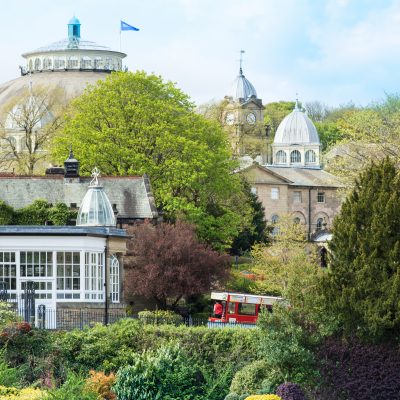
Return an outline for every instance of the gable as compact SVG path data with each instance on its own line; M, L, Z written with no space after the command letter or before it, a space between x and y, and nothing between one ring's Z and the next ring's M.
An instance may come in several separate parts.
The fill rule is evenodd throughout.
M291 183L291 182L277 174L265 168L258 165L253 165L246 169L239 172L244 175L250 184L284 184L286 185Z

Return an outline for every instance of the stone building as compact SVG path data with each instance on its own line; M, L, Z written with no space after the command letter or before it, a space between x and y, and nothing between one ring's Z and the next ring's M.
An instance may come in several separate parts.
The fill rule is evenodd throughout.
M322 169L321 160L321 147L318 133L313 123L301 109L297 101L295 109L283 119L277 130L272 147L272 164L265 164L253 163L241 170L251 185L252 189L264 206L266 220L270 223L276 223L281 215L288 214L292 215L293 220L304 225L310 240L315 240L330 229L333 219L340 209L341 203L341 197L337 190L344 186L337 178Z
M65 314L56 313L57 310L91 308L103 309L112 303L120 304L122 296L123 267L122 262L128 236L125 230L116 228L116 221L111 204L103 188L98 181L98 175L96 172L80 205L76 226L0 226L0 279L2 290L6 289L8 298L17 305L19 312L27 319L37 325L42 318L43 325L48 328L60 328L66 323ZM89 320L81 321L86 324Z

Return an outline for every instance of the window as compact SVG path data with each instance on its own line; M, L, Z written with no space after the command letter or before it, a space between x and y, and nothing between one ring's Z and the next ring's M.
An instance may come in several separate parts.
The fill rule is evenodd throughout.
M257 195L257 188L255 187L251 187L251 193L255 195Z
M111 302L114 303L119 303L120 283L120 271L119 262L116 256L112 255L110 258L110 294Z
M302 192L300 191L294 191L293 194L293 202L296 203L301 203L302 201Z
M230 302L228 304L228 314L235 314L236 312L236 303Z
M48 58L44 58L43 63L43 69L51 69L52 67L52 59Z
M279 221L279 216L275 214L271 216L271 223L274 225ZM271 234L274 236L278 234L279 232L279 228L275 226L274 226L272 230Z
M295 217L293 220L294 224L300 224L301 221L299 217Z
M74 57L70 57L72 58L68 59L67 66L68 69L77 69L78 67L78 58Z
M271 199L275 200L279 199L279 188L271 188Z
M316 161L316 154L314 150L308 150L305 155L305 162L308 163L315 163Z
M57 262L57 299L80 299L80 252L57 252L56 258Z
M248 315L252 316L256 315L256 304L249 304L239 303L238 310L238 314L243 315Z
M103 300L104 281L103 276L104 266L103 253L99 253L87 252L85 255L85 300Z
M317 195L317 202L320 203L324 203L325 201L325 193L323 192L318 192Z
M40 70L41 68L41 60L38 58L36 58L35 61L35 70Z
M290 159L291 163L301 163L301 153L297 150L295 150L291 152Z
M283 150L279 150L276 154L276 163L279 164L286 164L287 162L287 158L286 154Z
M61 69L65 68L65 60L63 59L55 59L54 64L54 68L57 69Z
M324 223L324 219L322 218L318 218L317 220L316 227L316 231L318 231L322 230Z
M7 291L16 291L16 259L15 252L0 252L0 281L5 283Z
M81 61L81 68L84 69L91 69L92 67L92 60L88 57L83 57Z
M20 252L20 277L53 277L53 258L52 252Z
M36 279L33 283L33 287L35 291L35 299L50 299L53 297L52 294L52 282L48 281L36 281ZM22 280L21 285L21 290L25 292L26 288L27 282Z

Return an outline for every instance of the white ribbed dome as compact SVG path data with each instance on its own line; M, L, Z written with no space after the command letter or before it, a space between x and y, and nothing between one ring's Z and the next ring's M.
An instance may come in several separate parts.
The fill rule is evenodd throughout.
M239 73L239 74L234 82L234 83L230 92L230 94L235 100L240 99L242 99L247 100L249 97L254 96L257 98L257 94L255 89L248 79L247 80L243 74L242 69L241 67Z
M310 119L299 107L297 102L294 110L282 120L276 132L274 140L274 144L320 144L318 133L313 123Z
M116 224L114 213L110 202L102 186L98 186L97 178L94 184L89 186L88 190L82 201L78 214L76 226L115 226Z

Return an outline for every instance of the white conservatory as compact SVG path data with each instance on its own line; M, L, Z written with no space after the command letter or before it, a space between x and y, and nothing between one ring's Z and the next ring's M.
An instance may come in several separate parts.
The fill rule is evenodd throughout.
M26 308L27 289L34 288L34 312L36 316L40 307L53 312L60 309L102 308L110 303L119 303L121 299L121 280L122 271L121 258L126 252L126 242L128 237L125 230L115 228L115 218L110 203L95 175L79 210L77 226L0 226L0 288L7 296L9 301L17 303L20 310ZM46 327L56 328L60 321L53 317L47 320Z

